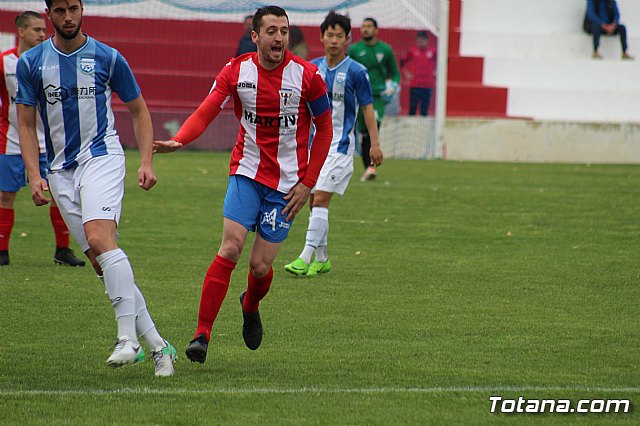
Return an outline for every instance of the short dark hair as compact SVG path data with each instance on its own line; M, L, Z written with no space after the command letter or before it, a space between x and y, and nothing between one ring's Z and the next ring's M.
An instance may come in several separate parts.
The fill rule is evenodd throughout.
M349 17L339 14L332 10L328 14L320 26L321 35L324 35L325 31L330 27L340 26L344 30L346 35L349 36L351 29L351 21Z
M427 31L418 31L417 34L417 38L424 38L428 39L429 38L428 33Z
M31 19L44 19L42 15L36 12L32 11L25 11L16 16L15 23L16 29L23 28L27 27Z
M45 0L45 3L48 9L52 8L51 7L51 6L55 0ZM80 3L83 4L83 0L79 0Z
M378 26L378 24L376 20L374 18L370 17L367 17L363 19L363 23L367 21L368 21L372 22L374 26L377 30Z
M276 6L266 6L261 8L258 8L253 16L252 26L252 30L258 34L262 23L262 17L266 15L273 15L277 17L286 17L288 23L289 19L285 10L280 7Z

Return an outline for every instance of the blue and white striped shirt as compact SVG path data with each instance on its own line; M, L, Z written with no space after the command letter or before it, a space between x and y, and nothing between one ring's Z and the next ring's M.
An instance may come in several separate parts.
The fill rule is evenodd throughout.
M18 89L16 103L32 106L37 106L44 125L48 165L51 171L70 169L94 157L112 154L124 154L114 126L114 116L111 105L112 92L116 92L124 103L134 100L140 96L140 89L126 60L114 49L89 37L84 45L72 53L66 54L55 48L53 37L21 55L17 68Z
M332 111L332 119L334 132L329 154L336 153L352 155L355 149L356 139L355 135L356 119L359 106L365 106L373 103L373 97L367 71L365 67L347 56L340 64L333 68L329 68L325 57L317 58L311 61L318 66L320 72L326 83Z

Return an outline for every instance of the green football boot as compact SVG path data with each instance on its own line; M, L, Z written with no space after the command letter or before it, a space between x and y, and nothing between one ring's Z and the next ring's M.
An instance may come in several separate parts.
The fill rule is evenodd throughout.
M302 258L299 258L294 261L284 266L286 271L293 274L297 276L301 276L306 275L309 270L309 265L305 263Z
M307 276L313 276L319 274L326 273L330 272L331 268L331 264L329 260L325 261L327 262L321 262L316 260L311 263L311 264L308 269Z

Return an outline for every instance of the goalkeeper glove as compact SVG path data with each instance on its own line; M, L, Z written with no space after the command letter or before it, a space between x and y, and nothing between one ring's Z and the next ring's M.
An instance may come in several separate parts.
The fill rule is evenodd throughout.
M399 88L398 84L395 81L391 80L386 80L385 83L385 88L386 89L381 92L381 96L383 100L385 103L389 103L391 100L394 94L398 92Z

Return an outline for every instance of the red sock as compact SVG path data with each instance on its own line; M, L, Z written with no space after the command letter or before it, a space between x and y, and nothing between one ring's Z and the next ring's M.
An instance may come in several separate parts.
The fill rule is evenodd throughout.
M51 222L54 230L56 242L56 246L62 248L69 248L69 230L65 224L63 219L57 206L50 206L50 210L49 210Z
M7 251L9 247L9 241L14 224L14 217L15 217L13 209L0 208L0 250Z
M213 324L228 290L231 274L236 265L236 263L217 255L216 255L205 276L201 295L198 319L198 326L194 338L198 336L200 333L204 333L208 342L210 339L210 335Z
M248 287L243 304L243 310L246 312L258 312L259 302L265 297L269 290L273 277L273 270L271 267L269 271L264 277L260 278L255 277L250 271L248 275Z

